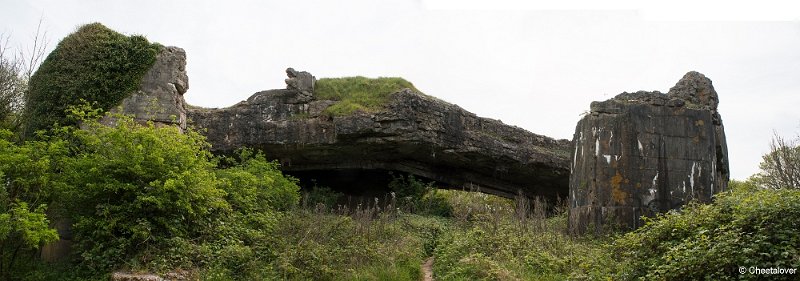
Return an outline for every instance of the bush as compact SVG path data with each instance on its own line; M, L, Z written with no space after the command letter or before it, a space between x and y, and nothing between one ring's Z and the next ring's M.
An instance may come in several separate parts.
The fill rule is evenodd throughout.
M116 127L108 127L91 120L83 120L85 130L70 129L68 135L74 142L76 155L65 160L62 175L70 185L65 203L75 220L74 230L77 248L85 265L102 271L127 263L130 267L133 258L140 262L149 263L152 259L138 255L151 250L168 248L173 238L190 238L199 236L213 226L215 214L232 208L225 198L225 191L217 187L210 153L206 149L208 145L200 135L194 132L181 133L174 127L156 127L152 124L145 126L138 125L132 119L121 117Z
M274 162L267 161L263 154L245 149L238 152L236 156L219 160L213 158L203 137L192 131L181 133L176 127L157 127L152 124L140 125L128 117L117 116L116 127L108 127L88 118L81 121L83 129L61 129L63 137L70 140L75 155L64 160L60 176L68 184L62 203L73 217L76 248L80 254L81 265L100 273L119 268L160 271L201 266L230 271L235 278L244 278L243 274L251 272L265 261L257 257L270 253L270 238L282 212L293 209L299 202L299 189L294 179L283 176ZM216 167L221 161L226 168Z
M344 116L353 114L355 112L374 112L383 108L388 101L390 95L401 90L407 88L419 92L411 83L401 78L387 78L383 77L374 79L359 76L357 77L331 78L324 78L317 81L315 87L315 96L319 99L339 101L337 103L327 108L324 112L332 116Z
M614 242L614 249L628 267L617 274L618 279L667 280L759 280L759 275L740 274L738 268L756 266L762 268L778 267L783 268L800 268L800 234L797 230L800 219L800 190L761 190L750 184L733 182L731 191L717 195L714 204L688 204L682 211L663 214L654 219L649 219L645 226L626 235ZM773 275L774 280L790 280L796 277L789 275Z
M216 269L228 271L231 277L244 280L263 279L261 269L267 267L268 257L272 255L274 250L273 239L274 232L284 212L295 209L299 200L299 188L294 178L284 176L278 168L278 164L273 161L267 161L264 154L247 149L242 149L237 154L236 160L227 159L229 167L216 170L219 185L226 193L226 200L232 206L232 211L224 214L224 219L216 225L213 233L216 237L211 242L211 253L198 255L209 257L206 262Z
M294 208L299 202L299 186L296 184L297 180L283 175L279 169L277 161L268 161L263 153L254 151L250 149L240 149L237 154L237 160L228 159L228 168L218 170L217 174L221 181L222 187L228 194L228 201L233 205L234 209L242 213L257 213L268 209L273 210L284 211Z
M437 189L431 189L423 196L419 203L419 207L420 213L427 215L431 215L443 217L451 217L453 213L453 208L444 193Z
M389 190L394 193L394 196L399 199L401 203L416 206L429 191L434 189L433 182L427 183L417 180L415 176L410 174L408 176L400 175L396 176L392 174L392 179L388 185Z
M126 36L111 30L99 23L93 23L82 26L75 32L65 37L47 57L30 79L28 92L25 98L25 107L23 117L25 136L32 136L35 131L50 128L55 122L64 123L68 107L82 104L81 100L96 103L101 110L108 110L117 105L138 88L143 77L155 61L160 45L150 43L142 36Z
M328 187L318 186L315 184L309 192L304 193L303 203L304 207L315 207L319 204L323 205L327 208L332 208L336 205L338 201L344 194L335 191Z

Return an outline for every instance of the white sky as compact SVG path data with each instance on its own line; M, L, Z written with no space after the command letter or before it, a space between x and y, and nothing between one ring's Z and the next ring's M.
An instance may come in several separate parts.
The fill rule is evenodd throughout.
M10 35L14 47L29 44L40 16L53 46L82 23L99 22L125 34L142 34L152 41L184 48L187 52L190 87L185 97L190 104L208 107L228 107L263 89L284 88L285 67L312 72L318 78L362 75L367 77L398 76L408 79L421 91L459 105L474 113L552 137L571 139L576 123L591 101L608 99L624 91L649 90L666 91L688 71L696 70L711 78L720 97L720 110L726 130L733 178L743 179L757 172L761 155L766 152L773 129L785 136L795 136L800 130L800 12L790 1L765 0L739 3L727 1L547 1L482 0L283 1L86 1L44 0L24 1L0 0L0 32Z

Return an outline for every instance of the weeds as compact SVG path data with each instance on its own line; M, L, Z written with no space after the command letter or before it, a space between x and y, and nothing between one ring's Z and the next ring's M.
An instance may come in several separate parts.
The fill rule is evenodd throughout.
M580 278L581 265L604 254L600 240L573 237L568 234L566 206L562 199L549 202L541 198L531 198L519 194L512 200L481 193L474 189L470 192L449 190L441 191L453 206L453 225L438 238L435 255L434 274L438 280L563 280L569 278Z
M567 231L566 207L563 201L548 202L540 198L529 198L520 194L513 200L481 193L476 188L469 191L439 190L412 177L395 177L394 190L403 195L402 199L397 193L386 194L383 198L359 199L338 197L338 206L309 202L322 202L318 193L330 193L323 188L304 195L302 207L288 216L276 235L284 239L275 270L283 279L296 280L309 278L325 280L417 280L420 275L420 265L427 257L435 256L434 273L437 280L562 280L567 278L588 279L597 275L583 274L583 270L591 270L584 264L605 254L599 240L571 237ZM445 216L433 211L441 208L449 210ZM404 202L413 197L415 202Z

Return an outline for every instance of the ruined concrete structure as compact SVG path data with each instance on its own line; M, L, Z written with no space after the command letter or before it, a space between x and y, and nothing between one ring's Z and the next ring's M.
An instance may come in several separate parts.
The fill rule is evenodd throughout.
M243 147L262 149L268 157L279 160L283 170L295 175L318 178L320 184L331 186L349 178L342 186L349 188L380 177L389 179L389 171L407 173L438 182L450 188L476 188L482 191L512 198L519 192L531 196L542 196L554 199L558 196L565 197L568 184L570 143L566 140L555 140L491 119L479 117L455 105L406 89L392 94L384 109L374 113L359 112L346 116L330 116L322 113L337 101L319 100L313 95L314 77L306 72L299 72L289 68L286 88L260 92L229 108L215 109L194 108L188 111L189 121L206 135L214 151L224 153ZM376 181L371 188L381 188Z
M189 85L185 70L185 51L175 47L165 47L143 80L139 91L124 100L117 111L160 124L193 125L205 133L215 153L228 153L243 146L261 149L268 157L280 161L282 170L301 177L328 178L319 184L350 186L361 184L371 187L385 185L389 171L408 173L454 188L478 188L482 191L510 198L519 193L547 198L568 197L570 205L570 228L576 232L583 232L590 228L596 231L611 226L634 228L641 225L640 216L647 216L677 208L692 200L708 202L713 194L725 190L728 179L727 150L722 122L717 110L718 98L710 80L698 72L687 73L667 94L656 92L623 93L612 99L591 104L591 111L577 125L573 141L555 140L491 119L479 117L455 105L406 89L393 94L383 109L373 113L357 112L348 116L329 116L323 111L338 101L316 99L314 95L316 78L307 72L287 69L286 89L262 91L231 107L218 109L188 108L182 97Z
M710 80L698 72L689 72L666 94L655 92L623 93L606 101L592 103L590 112L579 121L574 134L569 192L570 212L570 229L575 232L598 231L608 227L635 228L642 225L640 216L648 216L678 208L690 201L709 202L714 194L726 189L729 176L725 135L721 119L717 110L718 98Z
M297 176L318 179L320 184L350 186L386 186L390 171L409 173L425 179L434 180L448 187L474 189L511 198L521 192L530 196L565 197L568 184L570 143L566 140L556 140L504 124L500 121L479 117L455 105L406 89L393 94L383 111L372 113L358 112L349 116L335 117L323 114L324 110L338 101L320 100L314 97L315 77L307 72L287 69L286 89L262 91L231 107L218 109L194 108L186 105L183 95L188 88L185 51L176 47L164 47L153 66L144 77L139 90L124 100L115 112L132 115L139 121L152 121L158 125L194 126L206 135L216 153L228 153L243 147L260 149L270 158L280 161L282 169Z
M154 64L144 76L138 90L123 100L119 106L112 111L132 115L137 121L152 121L158 125L177 125L184 130L187 126L186 103L183 96L188 89L188 77L186 71L186 54L183 49L176 47L163 47L161 51L157 56Z

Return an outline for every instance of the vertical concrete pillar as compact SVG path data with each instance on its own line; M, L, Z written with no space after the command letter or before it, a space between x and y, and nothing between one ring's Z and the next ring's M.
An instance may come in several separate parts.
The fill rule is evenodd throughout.
M573 138L574 148L571 168L569 192L570 212L570 228L574 233L597 232L612 228L632 229L642 225L641 216L649 216L679 208L690 201L709 202L714 194L726 189L729 176L726 145L723 125L717 110L718 99L710 80L698 72L689 72L666 94L655 92L623 93L607 101L592 103L590 112L579 121Z

